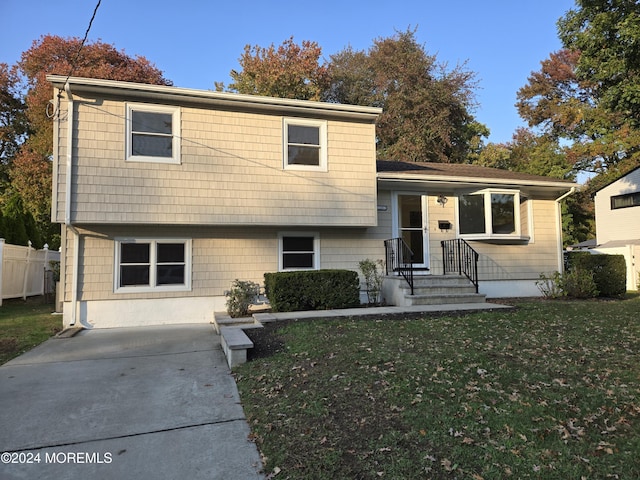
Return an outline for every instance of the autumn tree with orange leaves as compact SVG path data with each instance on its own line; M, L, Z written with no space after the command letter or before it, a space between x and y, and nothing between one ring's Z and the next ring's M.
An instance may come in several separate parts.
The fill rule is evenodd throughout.
M326 64L320 62L321 49L316 42L304 40L301 45L295 43L292 36L276 48L273 44L268 47L246 45L243 53L239 60L242 71L233 70L229 73L233 81L229 86L229 90L243 94L248 94L317 101L321 100L323 93L329 85L329 70Z
M170 81L164 78L161 71L143 56L132 57L110 45L99 41L82 45L80 38L66 38L50 35L46 35L33 42L31 48L24 52L18 64L12 67L0 65L0 105L2 141L2 163L8 174L9 183L2 186L3 205L16 205L15 197L17 196L27 215L32 215L36 222L42 242L47 241L51 247L56 247L58 242L57 227L50 224L52 159L53 151L53 127L50 104L53 92L52 86L45 80L48 74L67 75L163 85L171 85ZM19 123L22 118L24 125Z

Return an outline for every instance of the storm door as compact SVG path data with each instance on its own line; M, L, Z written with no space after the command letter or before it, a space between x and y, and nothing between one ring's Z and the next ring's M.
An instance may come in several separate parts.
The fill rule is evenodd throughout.
M427 196L416 194L396 194L397 204L395 219L396 236L402 238L413 252L413 263L415 268L429 269L428 233L427 208Z

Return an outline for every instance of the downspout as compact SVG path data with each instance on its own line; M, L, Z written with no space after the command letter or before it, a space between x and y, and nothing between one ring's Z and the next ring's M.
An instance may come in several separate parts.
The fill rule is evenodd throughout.
M569 191L559 197L555 200L557 207L556 212L557 222L556 226L557 230L558 248L557 250L558 254L558 272L562 273L564 270L563 245L562 228L562 220L561 201L571 195L575 193L577 187L573 186Z
M64 87L68 99L67 120L68 125L67 130L66 172L65 179L66 188L65 195L65 226L73 235L73 261L72 280L71 303L71 315L70 326L75 326L77 320L78 294L79 251L80 241L80 233L72 223L71 218L72 184L73 156L73 134L74 112L74 103L69 82L67 81Z

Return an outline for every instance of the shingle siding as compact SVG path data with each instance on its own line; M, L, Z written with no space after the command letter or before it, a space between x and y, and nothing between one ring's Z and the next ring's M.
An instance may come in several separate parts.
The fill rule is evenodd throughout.
M181 107L181 165L125 161L125 102L103 99L97 102L75 98L75 125L82 124L81 130L75 129L73 188L71 214L73 223L140 223L144 224L237 225L255 224L270 225L370 226L376 224L374 124L328 120L328 172L283 170L282 116ZM66 124L62 119L58 133L59 142L56 210L58 221L64 218L66 147Z

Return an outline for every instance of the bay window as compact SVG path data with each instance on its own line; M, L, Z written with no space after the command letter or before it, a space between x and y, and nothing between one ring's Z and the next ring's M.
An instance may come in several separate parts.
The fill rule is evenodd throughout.
M519 238L521 234L520 215L520 195L519 191L501 190L485 190L477 192L463 194L458 197L458 231L461 238L480 239L505 238Z

